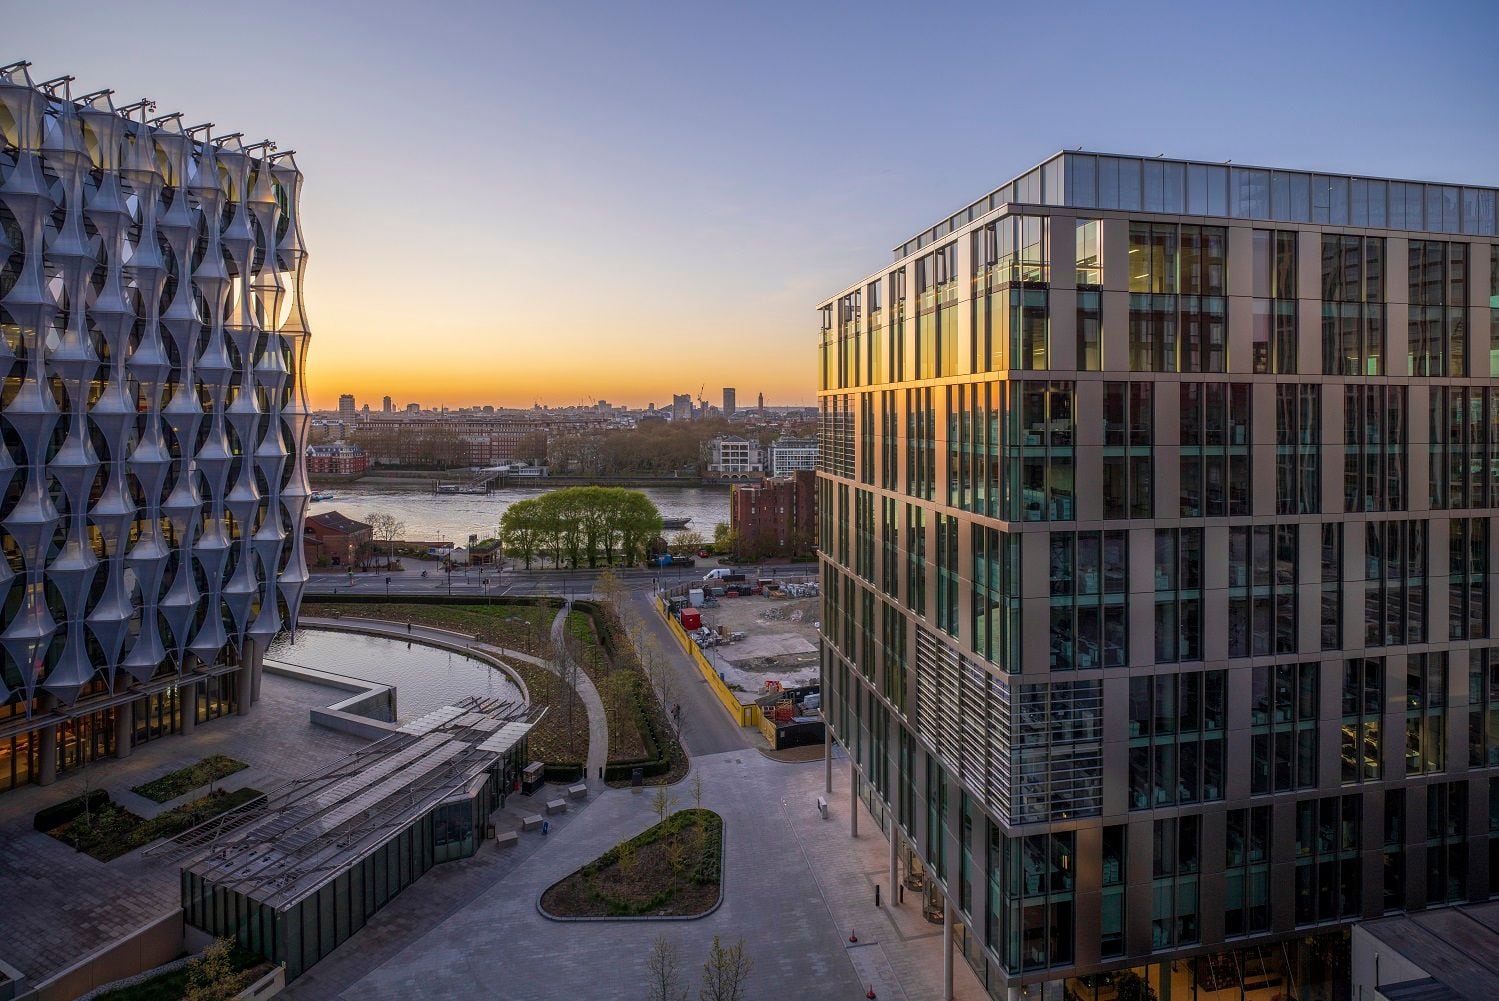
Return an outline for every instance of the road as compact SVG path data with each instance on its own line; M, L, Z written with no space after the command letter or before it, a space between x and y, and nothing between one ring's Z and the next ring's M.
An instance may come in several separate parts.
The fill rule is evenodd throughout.
M400 595L427 594L475 595L497 597L508 595L551 595L564 598L581 597L591 593L602 570L526 570L512 567L459 570L449 574L427 568L428 577L422 578L420 563L417 568L388 573L370 572L356 574L315 572L309 576L307 596L351 593ZM677 586L701 580L706 571L705 567L679 567L675 568L615 568L615 574L628 590L653 592L660 587ZM742 568L746 574L774 576L808 577L817 574L816 564L791 564Z

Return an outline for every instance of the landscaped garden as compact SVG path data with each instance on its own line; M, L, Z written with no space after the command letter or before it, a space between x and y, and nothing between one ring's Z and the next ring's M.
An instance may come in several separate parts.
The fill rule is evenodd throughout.
M144 784L134 787L134 792L157 803L164 803L248 767L247 763L222 755L211 755L192 765L176 770Z
M710 810L695 808L673 813L637 836L618 845L549 888L542 896L541 905L548 914L561 918L604 917L695 917L710 912L717 904L721 891L723 840L722 818ZM664 785L658 795L666 794Z
M79 810L72 818L47 830L49 835L100 861L107 862L159 839L176 836L205 821L261 797L262 793L254 788L243 788L232 792L216 791L145 820L109 800L107 794L93 793L88 808Z
M579 602L566 618L563 636L569 658L592 680L603 702L609 731L608 779L626 783L637 766L648 777L667 775L674 780L686 772L686 758L658 698L654 696L648 672L610 603ZM559 606L555 601L512 602L457 598L450 602L343 599L313 601L302 605L303 616L373 619L437 627L473 636L481 642L547 659L557 656L550 631ZM513 657L507 662L525 682L533 704L550 710L528 736L531 756L554 767L560 780L579 773L589 747L587 710L556 673ZM663 662L659 650L645 653L657 667Z

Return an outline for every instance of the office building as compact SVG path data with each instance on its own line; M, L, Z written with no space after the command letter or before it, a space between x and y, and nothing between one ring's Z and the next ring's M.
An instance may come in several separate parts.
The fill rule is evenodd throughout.
M358 413L355 398L352 394L340 394L338 409L340 416L351 423L357 419Z
M765 475L765 449L756 441L737 435L721 435L709 441L707 474L708 478L725 479L759 479Z
M769 446L770 476L783 477L802 470L813 470L817 469L818 443L817 438L795 438L783 435Z
M673 394L671 414L673 420L682 421L693 419L694 411L692 397L688 394Z
M392 398L388 394L382 398L382 412L386 414L390 414L394 413L394 404Z
M0 791L28 782L48 783L100 756L129 754L132 745L249 707L257 698L265 644L296 618L306 577L300 542L308 494L302 462L308 420L302 372L308 339L301 292L306 258L296 216L301 175L291 155L209 134L210 125L185 129L175 114L146 121L148 101L115 108L106 90L73 100L67 77L37 86L21 62L0 68L0 365L7 386L0 402L7 448L0 459L3 616L0 621Z
M722 416L727 419L733 418L736 411L736 390L732 387L725 387L722 391Z
M1499 885L1499 640L1495 636L1493 507L1499 503L1499 245L1493 188L1069 152L1058 155L900 246L890 265L821 304L820 524L825 695L831 726L853 760L857 787L898 843L891 856L994 997L1145 997L1347 997L1348 976L1348 927L1357 920L1487 899Z

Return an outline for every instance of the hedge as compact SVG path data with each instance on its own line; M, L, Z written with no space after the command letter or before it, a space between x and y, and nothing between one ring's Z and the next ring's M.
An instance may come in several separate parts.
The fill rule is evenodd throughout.
M584 764L577 762L550 762L544 764L544 778L546 782L561 783L570 783L583 780Z
M107 790L93 790L85 796L78 796L46 807L36 813L34 819L34 829L40 832L47 832L71 822L88 811L97 811L111 802Z

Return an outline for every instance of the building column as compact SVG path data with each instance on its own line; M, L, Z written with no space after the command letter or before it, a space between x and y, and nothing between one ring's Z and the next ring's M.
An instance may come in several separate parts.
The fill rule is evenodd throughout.
M133 699L119 704L115 707L116 745L115 757L120 759L129 757L133 748L133 708L135 701Z
M57 725L50 724L32 732L32 738L40 741L38 767L39 776L37 781L39 785L49 785L55 782L57 773Z
M943 1001L952 1001L953 997L954 962L953 947L953 908L944 895L943 906L943 935L944 939L943 954Z
M196 680L186 681L179 686L179 697L181 717L181 727L180 731L183 736L188 736L195 732L199 686Z
M897 847L899 839L899 830L892 815L888 851L888 887L889 899L891 906L895 906L899 900L898 883L898 870Z
M825 726L825 790L826 794L831 795L833 791L832 763L833 757L832 752L834 741L831 733L826 732Z
M857 791L857 771L851 759L849 768L850 780L850 829L851 837L858 838L858 809L859 803Z
M261 689L263 673L264 647L262 643L256 640L253 647L254 655L252 664L251 701L252 705L259 702L261 698Z
M235 676L237 695L237 704L236 715L242 716L247 714L253 701L253 686L255 669L258 658L255 649L258 644L254 640L246 639L242 645L240 659L240 664Z

